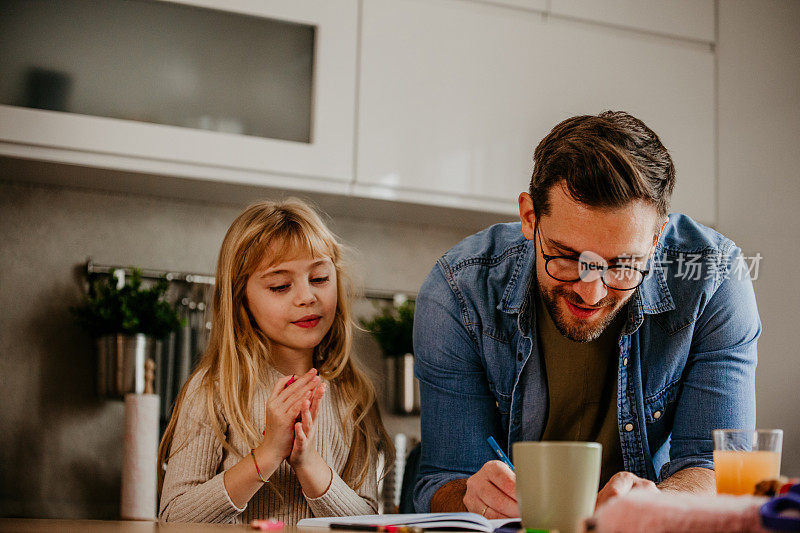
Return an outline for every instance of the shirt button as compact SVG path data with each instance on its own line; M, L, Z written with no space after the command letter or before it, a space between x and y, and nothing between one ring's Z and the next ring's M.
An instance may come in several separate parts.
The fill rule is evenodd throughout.
M653 413L653 418L655 419L659 419L661 416L661 411L657 411Z
M629 432L633 430L633 424L631 423L629 423L625 425L625 429L628 433Z
M623 366L627 366L628 362L628 358L626 357L625 357L622 362Z

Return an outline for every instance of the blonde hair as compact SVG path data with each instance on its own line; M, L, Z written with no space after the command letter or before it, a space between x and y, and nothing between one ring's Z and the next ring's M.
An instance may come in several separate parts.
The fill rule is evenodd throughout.
M178 418L184 404L188 382L197 374L202 375L200 390L205 394L207 414L217 438L227 450L239 456L226 440L223 431L226 421L233 436L245 442L248 448L257 448L262 437L251 415L254 396L258 389L264 387L262 367L273 364L268 340L257 326L248 309L245 292L248 279L269 253L272 265L305 252L312 257L329 256L336 270L338 304L333 324L314 352L314 364L320 376L336 386L346 406L343 418L344 430L351 424L352 434L349 454L340 476L356 490L365 482L370 464L376 464L382 452L387 466L393 464L394 448L385 429L377 406L374 386L352 358L351 349L354 326L351 313L352 285L342 266L342 247L314 210L301 200L289 199L281 202L263 201L253 204L237 217L228 230L221 246L217 267L212 309L213 313L212 326L208 346L202 358L176 399L172 415L159 446L158 481L159 493L163 482L163 466L168 460Z

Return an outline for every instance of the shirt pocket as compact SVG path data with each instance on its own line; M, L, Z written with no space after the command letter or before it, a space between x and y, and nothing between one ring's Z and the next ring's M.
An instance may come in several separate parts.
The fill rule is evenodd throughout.
M496 406L499 418L498 422L500 427L505 432L507 432L509 425L511 399L511 395L503 393L493 388L492 391L496 399Z
M507 332L499 328L484 326L481 337L483 361L489 388L495 398L498 417L498 428L507 433L509 425L512 390L515 378L515 350L512 343L514 339Z
M656 450L663 444L670 435L673 423L677 401L679 395L681 382L679 377L669 383L654 394L644 399L644 416L647 427L647 436L651 450Z
M659 423L664 421L665 415L674 414L674 409L680 387L681 380L679 378L672 381L654 394L644 399L644 411L646 424Z
M498 412L501 416L504 415L508 415L510 411L511 395L503 393L497 390L493 390L493 393L496 399L496 404Z
M504 332L498 329L486 327L482 332L482 344L481 349L484 367L490 389L500 401L502 396L510 399L511 391L515 377L515 351L510 337Z

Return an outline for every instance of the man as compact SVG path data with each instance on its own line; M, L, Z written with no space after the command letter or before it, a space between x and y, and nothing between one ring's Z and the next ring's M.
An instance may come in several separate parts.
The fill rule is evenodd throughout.
M740 251L731 240L683 215L667 215L675 178L673 162L655 132L625 112L605 112L597 116L576 116L557 125L536 147L529 193L519 195L520 223L495 225L462 241L441 258L424 283L417 298L414 334L416 373L422 389L422 455L414 502L418 512L468 510L492 518L519 516L513 471L496 458L486 439L492 435L508 453L515 441L557 440L598 441L604 446L598 503L634 488L706 492L714 491L711 431L716 428L754 428L756 347L761 328L751 282Z

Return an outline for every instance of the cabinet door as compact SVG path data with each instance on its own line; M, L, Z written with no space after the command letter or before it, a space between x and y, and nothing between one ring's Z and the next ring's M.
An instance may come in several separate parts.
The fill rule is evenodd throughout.
M554 124L566 117L584 113L594 114L604 110L624 110L643 120L659 136L671 155L676 166L677 180L672 201L672 210L683 212L706 224L714 224L716 209L716 162L714 53L708 45L678 41L595 25L550 18L546 32L547 46L553 52L546 55L541 68L547 75L541 85L540 101L548 103L543 108L540 135L545 135Z
M660 34L709 42L715 42L715 13L713 0L550 0L550 12L555 15L587 20L616 26L627 27Z
M230 0L177 0L173 1L65 0L55 3L8 0L0 27L0 66L6 75L0 83L0 142L3 154L175 175L263 183L264 175L301 176L349 183L353 176L353 158L358 0Z
M714 114L713 53L708 46L609 27L555 18L545 19L535 13L469 2L441 0L366 0L363 9L357 164L357 183L377 189L397 190L504 205L513 213L517 194L528 187L534 147L556 123L575 114L595 114L606 109L623 109L643 119L660 136L675 158L679 179L673 206L709 223L714 219Z
M455 198L501 202L505 210L513 213L517 194L526 188L531 168L531 150L538 136L537 96L540 74L535 66L544 60L542 16L538 13L458 0L365 0L363 7L358 132L357 183L373 187L434 194L442 201Z
M548 8L548 0L476 0L487 3L510 7L532 10L544 13Z

